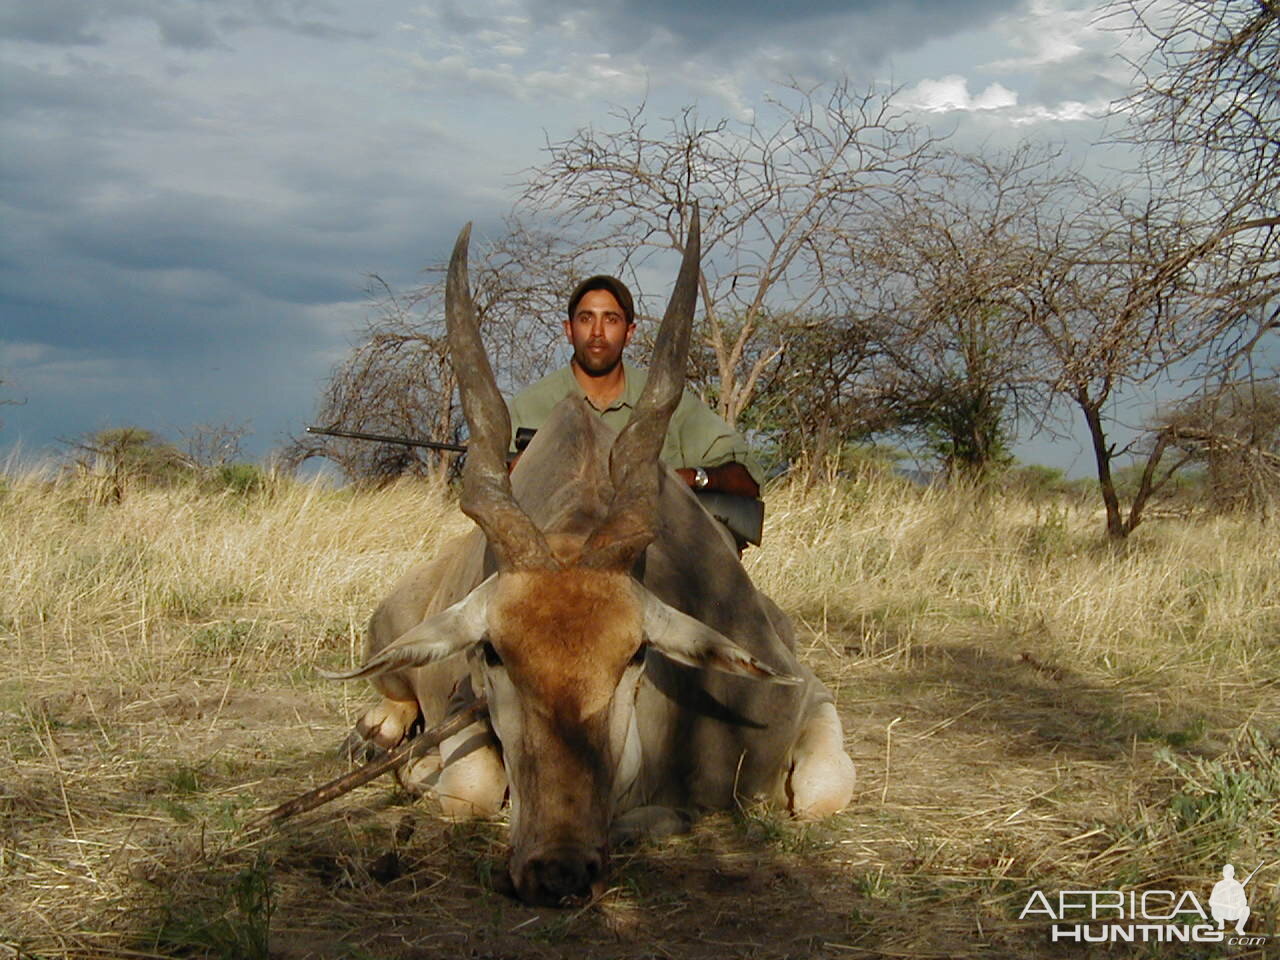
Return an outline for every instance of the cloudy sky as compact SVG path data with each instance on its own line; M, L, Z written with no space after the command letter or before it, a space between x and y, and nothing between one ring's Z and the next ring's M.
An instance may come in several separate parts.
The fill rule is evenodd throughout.
M461 222L475 218L478 231L495 230L545 146L589 124L608 128L610 110L646 102L655 117L695 103L701 115L747 119L786 78L899 86L903 103L932 125L991 147L1026 138L1064 142L1077 151L1098 137L1103 113L1131 79L1123 34L1098 21L1098 4L1068 0L821 0L710 2L683 0L369 0L0 0L0 380L0 453L31 459L61 450L56 440L126 423L149 427L176 441L196 423L246 426L246 452L260 456L308 421L325 378L369 315L365 278L375 272L401 289L417 282L422 266L442 260ZM1069 445L1036 458L1066 466L1080 451Z

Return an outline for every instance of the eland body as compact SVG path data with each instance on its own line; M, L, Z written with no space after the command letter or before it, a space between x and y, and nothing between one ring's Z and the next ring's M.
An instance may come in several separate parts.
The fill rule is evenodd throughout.
M611 839L674 830L685 811L729 807L746 799L765 798L806 819L841 810L852 794L854 775L830 692L796 657L791 623L772 601L752 585L727 534L658 456L668 419L680 397L698 277L698 230L695 210L679 278L663 323L647 386L631 422L616 436L579 397L563 400L534 438L509 478L504 462L510 423L480 341L466 276L467 231L460 237L450 266L447 301L451 350L472 438L463 481L462 508L481 528L448 544L436 560L408 572L371 618L363 666L343 677L369 676L384 698L356 726L361 738L387 748L404 738L418 717L432 725L447 713L451 696L484 695L489 718L440 745L441 762L421 770L450 816L483 816L497 811L506 796L510 804L512 882L526 903L554 903L588 894L603 881Z

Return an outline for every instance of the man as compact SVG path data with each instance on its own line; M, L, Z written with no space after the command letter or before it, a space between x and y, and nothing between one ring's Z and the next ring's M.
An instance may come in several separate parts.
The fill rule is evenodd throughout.
M522 391L509 402L513 431L512 451L522 430L537 430L560 400L575 393L585 397L606 423L618 431L630 418L647 378L647 370L622 363L622 353L635 331L633 296L624 283L613 276L597 275L582 282L570 296L564 330L573 352L569 366L553 373ZM661 457L687 483L697 491L716 491L757 499L763 474L742 437L687 389L672 417Z

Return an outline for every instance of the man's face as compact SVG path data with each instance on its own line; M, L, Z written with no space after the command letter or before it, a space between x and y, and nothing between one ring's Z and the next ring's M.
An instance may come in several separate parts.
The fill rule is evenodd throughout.
M591 376L602 376L616 368L621 359L623 349L629 341L635 326L627 322L625 313L613 294L606 290L592 290L583 295L577 304L573 317L564 323L565 332L573 348L573 357L578 366Z

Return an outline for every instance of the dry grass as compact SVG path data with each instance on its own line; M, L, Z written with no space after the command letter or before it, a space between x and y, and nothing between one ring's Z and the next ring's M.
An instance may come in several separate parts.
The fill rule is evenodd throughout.
M276 834L248 828L253 813L335 774L334 748L367 696L361 688L317 682L311 668L354 660L364 619L394 578L466 524L441 490L408 485L368 495L279 481L251 497L186 490L131 491L121 503L102 504L89 485L13 476L0 484L0 638L10 670L0 690L0 956L83 957L133 956L556 957L1046 956L1045 924L1016 919L1031 889L1164 887L1205 894L1222 861L1248 869L1279 852L1275 798L1280 792L1280 526L1238 517L1150 523L1119 548L1103 543L1093 509L1064 503L1037 505L969 492L920 491L885 479L770 492L766 548L747 554L752 576L801 622L807 658L836 691L861 787L846 814L807 828L753 808L706 817L691 835L626 853L602 902L574 911L529 910L492 891L490 876L501 867L502 825L448 826L378 782ZM1250 930L1271 931L1280 912L1274 867L1252 889Z

